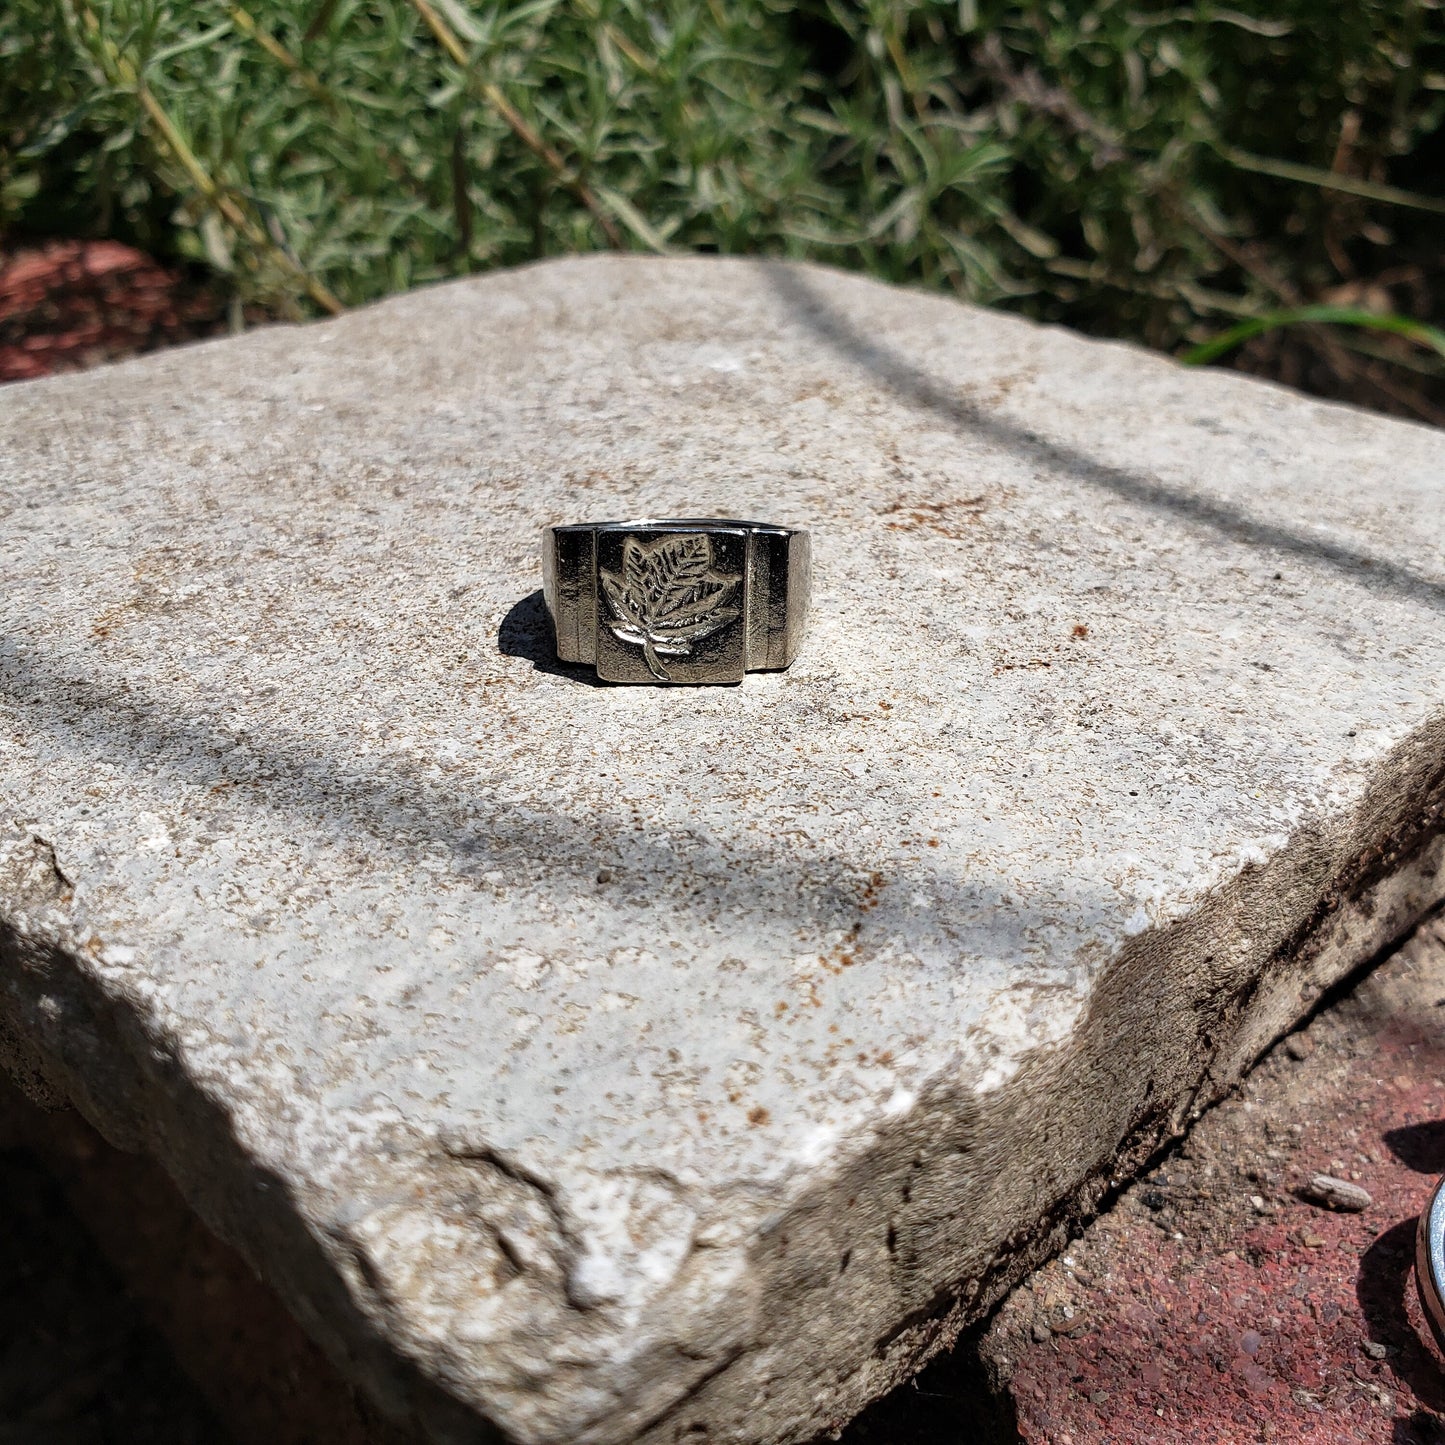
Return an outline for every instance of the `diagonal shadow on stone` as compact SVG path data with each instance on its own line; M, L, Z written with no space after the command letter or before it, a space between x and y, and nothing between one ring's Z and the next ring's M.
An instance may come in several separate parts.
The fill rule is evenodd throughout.
M213 719L178 717L137 679L80 678L55 669L0 635L0 698L21 706L41 698L66 704L51 715L52 734L68 749L209 792L221 786L247 794L250 804L271 812L307 818L328 841L353 841L364 833L369 845L405 860L414 859L421 837L442 844L454 854L458 875L477 878L519 853L546 853L546 880L561 898L595 882L600 863L606 863L620 897L633 879L650 879L645 905L706 913L716 908L741 912L763 883L789 897L810 898L819 929L856 922L868 882L847 859L827 853L786 862L766 842L750 845L731 838L709 842L690 834L641 835L619 816L570 817L559 809L523 808L424 775L397 757L379 760L321 754L300 720L294 730L249 734L246 762L213 751ZM1002 960L1022 957L1030 934L1050 921L1047 913L990 884L919 866L900 865L892 879L900 905L914 890L925 889L942 907L970 918L969 947ZM625 862L599 848L598 836L628 839ZM1106 912L1110 900L1076 896L1081 912Z
M1288 553L1309 561L1322 562L1348 573L1365 574L1360 579L1445 613L1445 587L1405 566L1322 537L1306 536L1278 524L1254 518L1226 502L1171 487L1156 478L1099 462L1087 453L986 412L946 386L872 334L866 334L821 295L800 268L768 262L761 270L772 288L815 335L843 357L867 369L903 400L942 416L952 425L986 437L1009 450L1030 454L1043 466L1058 470L1134 504L1165 512L1188 524L1210 528L1238 542Z
M0 638L0 698L24 706L38 698L65 703L52 714L53 737L67 749L206 792L222 780L249 791L254 806L293 816L347 840L364 831L370 846L407 858L415 851L397 832L421 833L445 843L466 859L465 872L481 874L512 847L545 848L559 893L595 869L595 831L602 820L509 811L427 780L395 759L380 762L318 754L300 719L283 737L249 735L250 765L243 771L208 748L215 726L206 718L177 717L137 679L77 678ZM121 1008L95 1017L79 964L57 949L39 970L68 1038L82 1041L86 1054L121 1065L105 1109L85 1109L86 1114L126 1123L116 1134L127 1147L167 1158L153 1135L189 1139L196 1156L208 1160L199 1197L192 1178L186 1196L208 1222L226 1221L234 1198L247 1198L247 1237L233 1240L252 1261L285 1261L284 1273L267 1276L295 1310L303 1300L305 1318L334 1358L354 1356L353 1339L369 1342L361 1368L381 1394L397 1397L440 1432L478 1427L444 1389L386 1351L306 1225L286 1181L250 1159L227 1114L199 1089L176 1090L163 1078L178 1068L168 1042ZM858 903L846 861L830 855L786 862L765 845L705 861L668 906L706 909L748 890L764 872L775 886L820 899L826 910L856 918ZM1036 910L981 885L916 868L893 879L905 896L918 884L965 904L975 947L1013 958L1040 918ZM877 1418L886 1437L900 1413L910 1424L973 1416L973 1377L955 1354L918 1387L908 1386L853 1438L864 1445ZM634 840L639 872L676 863L675 838ZM35 948L0 923L0 978L22 978L21 954ZM79 1077L56 1081L73 1098L84 1094Z

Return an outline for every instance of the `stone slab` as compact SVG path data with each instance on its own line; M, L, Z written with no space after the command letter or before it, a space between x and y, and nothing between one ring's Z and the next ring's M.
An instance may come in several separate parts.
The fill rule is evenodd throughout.
M112 1140L157 1156L198 1211L271 1279L309 1332L391 1412L442 1440L795 1442L849 1417L977 1316L1329 985L1405 933L1445 892L1439 824L1445 756L1445 448L1438 433L829 271L737 260L574 259L421 292L324 325L279 329L0 393L0 1043L31 1091L69 1099ZM813 528L814 626L794 667L726 689L613 688L551 660L536 558L544 522L645 514L754 516Z

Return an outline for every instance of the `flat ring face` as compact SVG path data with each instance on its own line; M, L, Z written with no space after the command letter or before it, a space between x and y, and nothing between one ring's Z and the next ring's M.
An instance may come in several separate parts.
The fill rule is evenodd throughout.
M1440 1348L1445 1351L1445 1177L1436 1186L1428 1207L1421 1215L1417 1231L1416 1282L1424 1313Z
M553 621L559 659L594 664L600 678L618 683L689 684L740 683L746 671L787 667L801 644L811 584L810 539L805 531L764 523L712 518L684 518L549 526L543 534L544 596Z

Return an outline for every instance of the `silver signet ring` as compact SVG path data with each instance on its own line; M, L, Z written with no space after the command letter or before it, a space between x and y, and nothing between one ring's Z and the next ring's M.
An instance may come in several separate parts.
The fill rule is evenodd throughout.
M1425 1316L1440 1348L1445 1351L1445 1177L1438 1184L1425 1211L1421 1214L1417 1228L1416 1283Z
M553 623L559 660L594 665L599 678L618 683L739 684L747 670L785 669L795 658L803 637L811 585L810 534L794 528L727 519L644 520L548 526L543 533L544 598Z

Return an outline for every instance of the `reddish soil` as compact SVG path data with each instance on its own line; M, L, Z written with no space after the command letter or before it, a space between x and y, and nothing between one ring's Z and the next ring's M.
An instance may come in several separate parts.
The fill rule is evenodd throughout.
M1436 1445L1445 1441L1445 1364L1424 1336L1411 1268L1416 1218L1445 1164L1445 925L1427 929L1350 995L1270 1053L1235 1096L1207 1115L1172 1155L1003 1305L982 1348L1012 1395L1020 1438L1030 1445L1236 1445L1261 1440L1311 1445ZM1302 1199L1300 1186L1317 1172L1361 1183L1374 1200L1362 1213L1336 1213Z
M224 331L224 304L216 294L179 271L166 268L140 252L112 241L52 241L34 249L0 250L0 382L22 380L85 367Z

